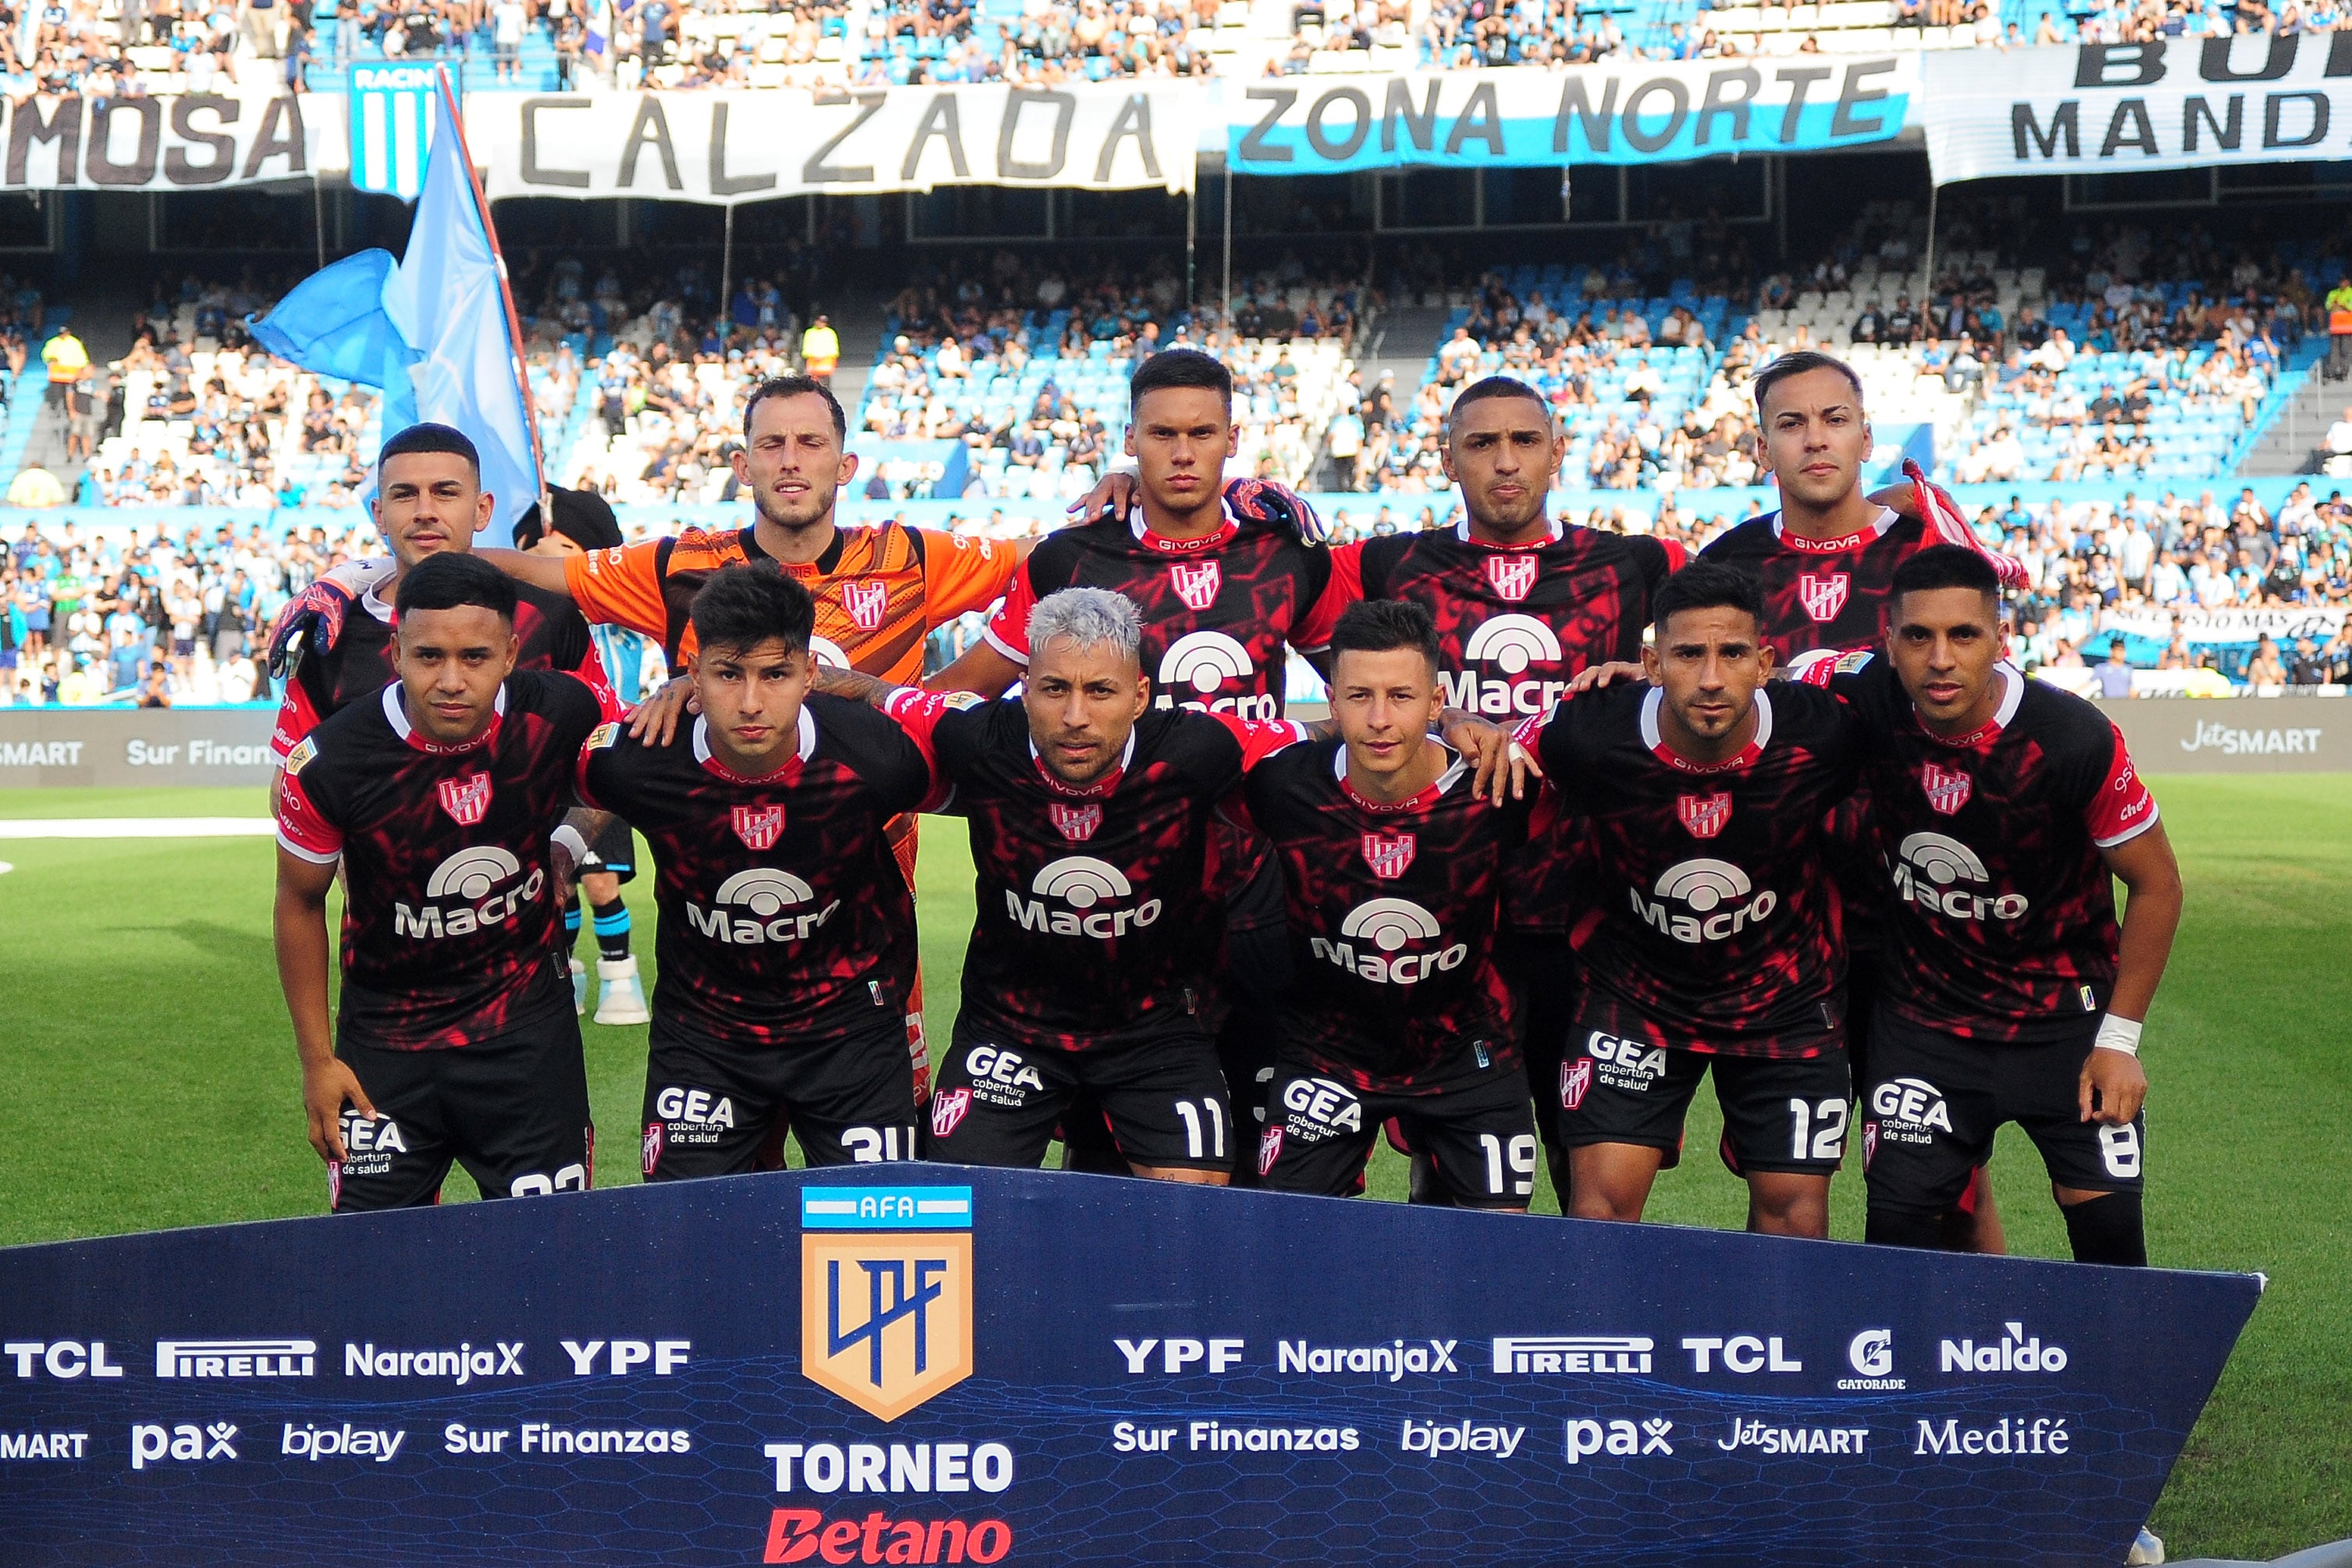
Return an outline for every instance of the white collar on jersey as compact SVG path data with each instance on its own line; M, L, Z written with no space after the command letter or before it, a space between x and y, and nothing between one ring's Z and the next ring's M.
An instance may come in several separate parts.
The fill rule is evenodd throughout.
M1226 529L1238 529L1239 520L1233 512L1230 501L1221 497L1219 502L1220 527L1209 535L1198 540L1178 540L1157 535L1149 527L1139 495L1126 516L1131 535L1139 541L1164 553L1182 554L1194 549L1205 550Z
M1522 549L1538 549L1542 546L1511 546L1474 539L1466 515L1465 519L1456 525L1454 530L1459 540L1466 544L1475 544L1482 548L1500 551ZM1565 527L1559 519L1547 517L1548 543L1558 543L1564 536Z
M1639 718L1641 738L1644 747L1654 751L1664 746L1658 716L1663 703L1663 688L1654 686L1645 695ZM1749 747L1759 754L1769 743L1773 730L1773 713L1771 702L1767 690L1759 689L1756 692L1757 729Z
M1118 765L1112 771L1121 776L1131 765L1137 744L1137 737L1131 727ZM1043 764L1042 756L1033 736L1029 739L1029 751L1034 763L1049 780L1054 780L1054 774Z
M412 727L404 710L403 684L395 679L386 685L383 691L382 705L387 720L398 737L406 742L412 736ZM493 712L495 718L502 718L507 707L507 691L503 683L494 695Z
M1890 508L1881 506L1877 514L1863 531L1881 538L1900 520L1898 515ZM1790 539L1784 529L1784 514L1777 511L1771 514L1771 529L1776 540L1785 543ZM1807 539L1806 544L1817 543Z
M1991 722L1995 729L2004 729L2013 719L2020 707L2025 689L2025 678L2021 671L2008 661L2002 661L1995 665L1995 673L2004 681L2004 690Z
M1429 743L1446 752L1453 759L1431 787L1442 797L1470 773L1470 765L1466 758L1442 741L1432 737ZM1347 779L1348 749L1344 740L1335 752L1334 778L1345 787Z
M804 701L799 711L797 760L805 763L813 754L817 742L817 729L814 717ZM709 741L707 716L698 716L692 736L693 752L698 764L709 764L716 761Z

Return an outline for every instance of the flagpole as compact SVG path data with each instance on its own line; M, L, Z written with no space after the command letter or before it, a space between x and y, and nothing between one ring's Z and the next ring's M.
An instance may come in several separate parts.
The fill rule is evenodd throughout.
M459 109L446 65L435 67L437 88L449 111L449 118L458 138L458 150L478 216L496 267L511 347L510 360L523 405L543 528L552 528L552 512L539 423L522 350L522 337L509 274L482 186L466 142Z

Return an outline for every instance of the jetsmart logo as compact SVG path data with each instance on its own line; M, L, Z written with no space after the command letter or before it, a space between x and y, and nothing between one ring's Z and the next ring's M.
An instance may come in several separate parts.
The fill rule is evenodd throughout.
M1475 630L1463 646L1464 671L1440 673L1439 682L1447 705L1475 713L1535 715L1547 711L1567 690L1562 680L1523 678L1524 673L1538 663L1556 667L1564 655L1554 631L1541 620L1521 613L1506 613L1488 618ZM1500 675L1484 678L1477 667L1490 664Z
M1425 908L1408 899L1382 896L1358 905L1342 920L1339 942L1318 936L1311 940L1310 953L1373 983L1415 984L1434 973L1457 967L1467 958L1466 944L1444 945L1442 926ZM1409 943L1440 944L1434 952L1403 952Z
M2068 1364L2068 1352L2056 1344L2044 1345L2038 1336L2028 1338L2021 1321L2005 1322L2005 1336L1998 1341L1979 1343L1971 1340L1943 1340L1939 1347L1939 1370L1943 1372L1994 1372L2057 1373Z
M802 941L824 925L842 905L837 897L820 909L793 912L814 903L814 890L798 876L774 868L756 867L734 873L720 883L708 910L689 900L687 906L691 925L701 936L723 943L737 945Z
M394 934L419 939L465 936L506 922L536 899L547 881L543 868L535 867L519 888L506 886L522 873L517 857L498 846L474 846L461 850L440 863L426 881L425 902L420 908L395 902Z
M1132 908L1100 907L1132 897L1133 885L1120 869L1094 856L1066 856L1048 863L1033 878L1032 892L1037 896L1024 899L1017 889L1006 889L1007 915L1021 928L1063 936L1081 936L1110 939L1155 923L1162 912L1162 902L1153 897Z
M1933 912L1959 919L2014 921L2023 916L2030 906L2027 897L2016 893L1991 894L1985 888L1990 874L1982 859L1965 844L1940 833L1923 831L1911 834L1903 840L1891 874L1897 897Z
M1243 719L1271 721L1277 716L1276 699L1271 694L1213 697L1228 682L1253 680L1256 669L1245 647L1224 632L1204 629L1189 632L1170 645L1160 662L1156 677L1159 692L1154 705L1164 709L1176 706L1231 713Z
M1752 883L1745 872L1732 863L1708 857L1678 862L1658 876L1654 897L1646 897L1638 886L1629 890L1634 914L1675 940L1693 945L1726 939L1767 918L1778 906L1777 895L1769 888L1751 896Z
M315 1373L316 1342L306 1339L174 1342L156 1343L156 1377L163 1379L237 1379L310 1376Z

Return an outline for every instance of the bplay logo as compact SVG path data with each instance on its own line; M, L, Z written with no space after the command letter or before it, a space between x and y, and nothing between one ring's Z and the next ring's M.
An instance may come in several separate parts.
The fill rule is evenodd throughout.
M1947 1373L2017 1373L2053 1374L2064 1370L2070 1359L2065 1349L2055 1344L2045 1345L2037 1336L2029 1338L2021 1321L2005 1322L2003 1338L1980 1343L1969 1339L1940 1341L1939 1371Z
M1424 1454L1433 1458L1455 1455L1509 1458L1517 1453L1526 1435L1527 1427L1478 1424L1466 1419L1456 1422L1441 1422L1406 1418L1402 1425L1401 1444L1403 1453Z
M1726 939L1769 917L1778 906L1777 894L1769 889L1753 893L1751 880L1741 868L1724 861L1704 857L1680 862L1661 873L1654 883L1654 897L1646 897L1638 886L1629 889L1633 912L1645 922L1677 941L1692 945Z
M286 1424L282 1426L279 1452L282 1457L306 1458L313 1463L338 1457L387 1464L395 1458L404 1440L404 1431L397 1428L366 1428L346 1422L339 1427Z
M724 944L740 945L804 941L825 925L842 905L838 896L814 909L816 894L811 884L793 873L771 867L753 867L736 873L720 883L709 908L688 899L687 909L692 927L703 936Z
M1842 1391L1898 1391L1906 1388L1906 1380L1895 1375L1894 1331L1886 1328L1867 1328L1856 1333L1849 1343L1846 1354L1848 1365L1854 1375L1839 1379L1835 1386Z

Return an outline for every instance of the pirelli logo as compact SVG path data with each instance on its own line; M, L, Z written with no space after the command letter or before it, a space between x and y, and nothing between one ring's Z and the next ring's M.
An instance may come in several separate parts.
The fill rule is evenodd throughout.
M156 1376L160 1379L235 1379L306 1377L315 1375L316 1342L307 1339L160 1342L156 1343Z
M1498 1375L1528 1375L1588 1374L1616 1375L1646 1374L1653 1372L1654 1340L1645 1336L1544 1336L1497 1338L1492 1342L1494 1373Z

